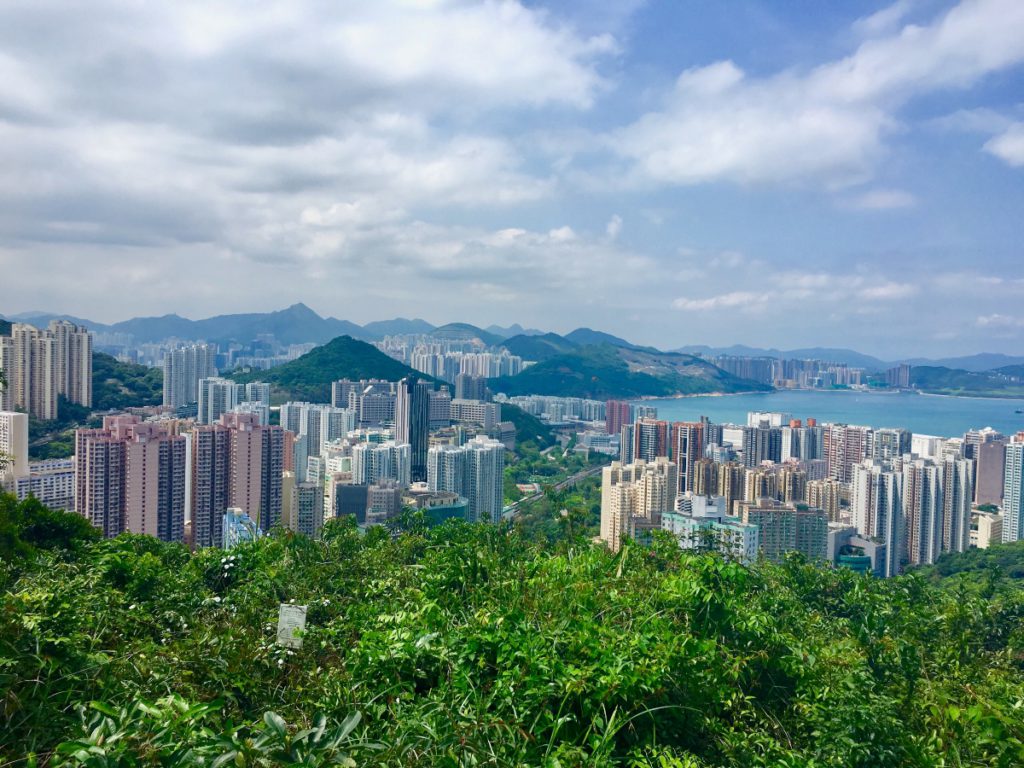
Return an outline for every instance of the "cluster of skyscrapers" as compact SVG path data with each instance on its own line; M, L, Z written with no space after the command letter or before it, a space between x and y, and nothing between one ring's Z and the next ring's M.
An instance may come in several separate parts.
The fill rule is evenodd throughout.
M661 527L687 539L687 546L711 543L747 560L752 548L773 560L794 549L811 558L845 562L887 577L914 565L933 563L941 553L1024 538L1022 457L1024 453L1024 433L1009 439L988 428L950 439L912 434L904 429L804 422L779 413L749 413L747 425L716 424L706 420L670 423L638 413L627 401L608 401L605 408L607 430L619 430L620 460L603 470L601 538L615 550L625 536L642 539Z
M0 336L0 370L4 371L7 381L7 389L0 389L0 411L21 410L40 420L53 420L58 418L58 396L62 396L70 402L91 408L93 399L92 384L92 337L86 329L66 321L53 320L45 330L28 324L16 323L12 325L10 336Z

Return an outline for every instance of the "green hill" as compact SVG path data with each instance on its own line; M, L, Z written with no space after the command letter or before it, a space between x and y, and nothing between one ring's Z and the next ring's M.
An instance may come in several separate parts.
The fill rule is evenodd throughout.
M983 596L948 592L913 576L884 580L793 562L748 568L713 555L689 555L660 533L650 549L628 545L616 556L564 527L564 539L553 545L534 545L509 528L452 522L428 531L411 522L400 536L378 527L363 535L347 519L328 521L322 541L280 533L226 551L197 551L138 535L98 541L81 519L0 495L0 543L9 542L0 572L0 710L4 722L0 764L70 766L514 766L633 768L1011 766L1024 764L1021 592ZM280 603L306 607L302 647L290 649L274 642Z
M372 345L346 335L338 337L290 362L266 371L237 372L230 377L239 382L263 381L271 384L273 396L276 402L294 401L329 402L332 382L342 378L356 379L373 378L396 381L408 376L434 380L385 354Z
M940 366L913 366L911 370L911 386L927 393L964 396L1016 398L1024 396L1024 383L1013 375L1018 366L1009 366L1007 370L987 371L979 372L948 368Z
M659 352L651 347L643 347L634 344L620 337L585 327L580 327L565 335L566 339L580 346L599 345L608 344L629 349L641 349L652 352Z
M516 335L501 342L501 346L508 350L512 354L520 356L525 360L534 361L543 361L559 355L577 350L577 344L555 333L548 333L540 335Z
M10 336L12 329L12 323L4 319L0 318L0 336Z
M758 391L769 389L763 385L736 377L699 358L679 353L661 353L604 345L583 347L576 351L556 356L529 367L517 376L493 379L489 383L491 390L512 396L530 394L568 396L599 399L727 392Z
M99 411L115 409L119 410L134 406L161 405L163 398L163 373L161 369L130 363L124 363L105 353L93 352L93 409Z
M509 403L501 403L501 410L502 420L512 422L515 426L517 443L533 441L541 450L555 444L556 439L551 429L537 418L518 407Z

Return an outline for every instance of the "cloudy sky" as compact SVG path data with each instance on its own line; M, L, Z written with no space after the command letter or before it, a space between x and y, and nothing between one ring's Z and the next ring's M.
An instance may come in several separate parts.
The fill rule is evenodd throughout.
M531 2L284 0L280 2L32 2L0 4L0 313L53 310L104 321L174 312L194 318L229 312L270 310L302 300L321 313L360 322L397 316L534 326L561 332L585 324L666 348L688 343L851 346L883 356L1024 350L1024 2L1014 0L900 0L894 2L795 0L559 0Z

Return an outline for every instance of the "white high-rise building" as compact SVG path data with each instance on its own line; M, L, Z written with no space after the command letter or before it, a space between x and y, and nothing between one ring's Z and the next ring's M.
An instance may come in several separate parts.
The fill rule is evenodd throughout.
M638 530L653 529L661 526L661 514L675 509L678 476L675 463L663 456L649 462L641 459L629 464L614 462L602 470L601 531L601 538L614 551L618 551L623 536L635 536Z
M0 488L9 490L13 490L16 479L29 475L28 448L28 414L6 411L0 411Z
M942 476L943 520L942 543L942 551L964 552L970 547L972 503L974 495L974 463L971 459L947 457L941 464Z
M853 523L859 534L884 544L886 553L886 564L880 569L883 576L896 576L900 571L904 548L903 473L893 468L889 463L868 459L854 466L850 492L850 505Z
M932 460L916 458L903 462L903 508L905 524L905 555L907 563L917 565L934 563L941 551L943 526L942 521L943 508L941 474L939 467Z
M500 522L504 504L504 460L505 446L500 442L486 437L478 436L466 444L468 455L467 481L464 494L469 502L469 517L471 521L496 523Z
M7 380L8 393L4 400L8 408L20 409L41 420L54 420L58 415L57 340L51 332L39 330L32 325L17 323L12 326L10 341L3 343L3 366Z
M446 491L464 495L468 463L467 450L463 447L448 445L440 445L429 448L427 461L428 475L427 481L429 490L434 491Z
M395 480L401 487L408 487L411 482L411 447L407 444L397 445L392 441L381 443L360 443L352 447L351 458L352 483L358 485L374 485L385 479Z
M56 342L56 366L55 371L57 391L71 402L88 407L92 407L92 337L88 329L63 320L54 320L49 325L49 333L53 335Z
M235 409L241 401L243 393L242 385L221 377L200 378L198 385L198 423L203 424L216 424L222 415Z
M216 349L211 345L199 344L168 351L164 359L163 405L172 408L178 408L198 402L199 394L199 383L201 379L215 377L217 373L215 362Z
M1006 445L1005 453L1003 505L1002 542L1007 543L1024 539L1024 442L1014 442Z

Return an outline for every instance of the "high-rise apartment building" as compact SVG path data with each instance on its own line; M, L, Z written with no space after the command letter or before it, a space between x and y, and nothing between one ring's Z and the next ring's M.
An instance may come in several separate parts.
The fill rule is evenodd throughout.
M500 441L479 436L466 443L467 457L467 478L464 495L469 502L468 511L470 522L500 522L504 506L504 467L505 447Z
M623 426L632 422L631 415L631 407L629 402L618 400L608 400L606 403L605 415L606 427L606 433L613 435L619 434Z
M217 547L223 543L223 525L224 517L229 506L231 481L230 466L231 439L230 430L220 424L197 426L191 434L191 520L193 541L196 547Z
M903 473L888 463L868 459L854 467L851 488L851 513L854 526L861 535L885 544L887 554L886 561L881 576L895 576L900 572L905 556L905 529L903 509Z
M183 541L186 497L186 439L174 433L173 426L159 423L141 423L137 416L105 416L102 429L77 430L76 435L76 510L88 519L109 538L125 531L151 535L166 541Z
M1003 504L1002 541L1006 543L1024 539L1024 442L1017 441L1007 445L1005 449Z
M218 374L215 366L216 348L210 345L199 344L168 351L165 356L163 364L164 377L163 386L163 405L174 409L197 403L199 398L199 383L201 379L214 377ZM218 529L222 523L217 523Z
M184 542L186 487L186 438L173 434L162 425L153 422L133 425L126 446L125 481L124 495L126 528L133 533L150 535L164 541Z
M972 505L974 494L974 462L966 458L947 457L941 464L942 494L943 509L942 520L942 551L963 552L969 548L970 541Z
M351 463L352 483L362 485L378 484L385 479L395 480L401 487L408 487L411 483L411 447L407 444L398 445L393 440L382 443L360 443L352 447Z
M662 514L675 510L678 474L675 464L666 457L662 456L650 462L641 459L627 465L617 461L602 470L601 523L600 537L614 552L620 549L623 536L636 537L638 533L660 528Z
M942 516L943 510L941 472L933 461L926 459L913 459L903 462L903 512L905 524L904 551L906 563L916 565L934 563L941 551L942 539Z
M668 457L670 448L669 425L667 421L644 417L637 420L633 426L633 444L632 457L634 461L641 460L652 462L659 457Z
M432 386L428 381L405 378L398 383L395 405L395 439L397 444L409 444L411 457L411 477L413 482L421 482L427 480L427 452L429 443L430 405L430 393Z
M28 414L8 411L0 411L0 455L3 459L0 463L0 489L13 489L16 479L28 475L29 471L28 452Z
M242 400L244 391L242 385L221 377L208 377L199 379L198 386L198 415L197 419L200 424L216 424L220 419L221 415L234 410Z
M972 449L976 465L976 481L975 502L979 505L986 505L1001 506L1003 502L1004 482L1004 475L1006 460L1006 442L1001 439L981 443Z
M851 480L853 467L869 457L870 444L872 429L868 427L839 424L829 424L824 431L824 457L828 462L829 477L847 483Z
M41 420L52 420L58 417L58 353L57 340L51 332L40 330L28 324L16 323L12 326L10 343L4 343L3 366L8 383L8 396L4 398L11 408L20 409Z
M827 556L828 518L823 510L811 508L804 505L785 505L770 499L740 502L740 517L745 524L757 527L758 550L768 560L779 562L787 552L799 552L810 561L824 561Z
M842 505L844 483L828 478L807 480L806 489L806 501L810 507L823 509L831 522L839 522Z
M672 459L676 463L678 475L677 487L678 493L683 494L693 491L694 479L694 464L703 457L703 424L699 422L677 422L672 425L673 442Z
M464 447L449 445L439 445L431 447L428 451L428 476L427 483L430 491L445 491L464 495L468 471L468 452Z
M55 375L58 394L63 395L68 401L92 408L93 393L92 388L92 336L87 328L62 320L54 320L49 325L49 333L55 338L56 356Z
M294 522L293 529L298 533L314 538L318 538L322 531L324 519L323 486L315 483L302 482L294 485L292 489L291 508L291 517Z
M871 443L870 458L882 461L891 461L911 452L912 440L912 435L908 430L896 428L881 428L873 431L871 435Z

